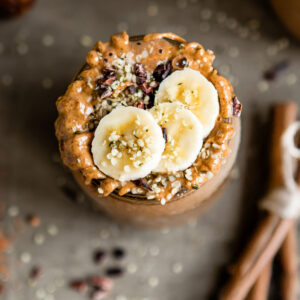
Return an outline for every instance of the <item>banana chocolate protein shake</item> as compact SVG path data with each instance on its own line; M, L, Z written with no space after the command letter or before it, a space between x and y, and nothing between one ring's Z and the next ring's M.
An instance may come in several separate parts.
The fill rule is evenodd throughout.
M214 57L213 52L194 42L186 42L183 38L171 33L156 33L131 38L124 32L112 36L109 42L97 42L93 49L87 54L86 62L77 74L64 95L57 100L58 117L55 124L56 133L63 162L72 170L76 180L97 206L110 215L118 220L146 226L160 227L175 223L181 223L200 214L220 190L232 167L237 153L240 136L240 118L241 106L228 80L221 76L212 64Z

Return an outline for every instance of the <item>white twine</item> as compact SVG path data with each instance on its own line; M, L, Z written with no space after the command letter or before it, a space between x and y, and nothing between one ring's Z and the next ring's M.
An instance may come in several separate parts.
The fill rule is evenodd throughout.
M294 159L300 159L300 150L295 144L295 137L297 133L300 129L300 121L293 123L287 128L283 134L281 139L282 161L282 171L284 186L273 190L262 200L261 207L267 210L279 215L283 218L290 219L295 218L300 216L300 189L294 177Z

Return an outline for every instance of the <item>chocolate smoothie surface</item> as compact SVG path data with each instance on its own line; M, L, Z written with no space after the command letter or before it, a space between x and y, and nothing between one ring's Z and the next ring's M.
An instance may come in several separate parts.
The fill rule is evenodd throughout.
M57 107L59 115L55 123L56 133L63 162L73 171L79 171L82 175L86 185L90 186L97 190L100 196L106 196L115 191L121 196L129 193L145 195L146 199L157 199L164 203L171 200L179 191L197 189L205 182L213 177L222 167L229 153L228 143L234 133L232 119L240 116L241 105L235 95L231 84L213 68L214 53L210 50L205 50L201 44L194 42L187 42L182 38L172 33L154 33L138 37L129 37L126 31L112 36L109 42L97 42L93 49L86 55L86 62L73 81L69 86L65 94L57 100ZM147 176L138 180L126 182L121 182L109 177L101 172L94 163L91 151L91 145L96 127L102 118L120 104L124 106L133 106L144 109L150 109L154 104L154 97L161 81L173 72L187 67L198 71L212 83L218 92L220 110L214 128L204 140L202 148L195 162L188 169L171 174L151 173Z

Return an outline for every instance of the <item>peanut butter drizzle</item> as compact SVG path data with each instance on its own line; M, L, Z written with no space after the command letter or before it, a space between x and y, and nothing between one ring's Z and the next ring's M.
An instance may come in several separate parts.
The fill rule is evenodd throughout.
M214 85L218 92L220 107L220 112L214 128L203 144L217 145L210 148L210 155L204 159L200 154L191 168L193 180L186 180L183 172L177 172L176 181L180 181L181 185L188 189L198 187L218 171L228 154L228 142L233 135L233 128L231 124L232 112L232 101L234 94L231 84L214 69L212 64L215 57L212 51L206 50L198 42L186 43L184 39L172 33L155 33L149 34L136 41L130 40L128 34L124 32L112 36L110 42L97 42L93 49L86 55L86 67L77 77L75 81L71 83L65 94L57 100L58 117L55 124L56 132L63 162L72 170L79 170L85 178L85 184L90 185L93 179L101 179L100 184L104 196L108 195L116 189L119 189L119 195L124 195L136 186L134 182L129 182L122 186L120 182L106 176L94 165L90 147L94 133L89 131L88 124L89 116L93 110L94 101L93 92L96 86L96 81L101 74L101 69L112 66L112 62L124 53L132 53L132 60L142 64L148 72L152 74L157 64L171 59L173 70L182 69L180 62L185 58L188 63L188 67L199 71ZM172 183L170 180L161 192L155 194L155 198L162 199L172 191Z

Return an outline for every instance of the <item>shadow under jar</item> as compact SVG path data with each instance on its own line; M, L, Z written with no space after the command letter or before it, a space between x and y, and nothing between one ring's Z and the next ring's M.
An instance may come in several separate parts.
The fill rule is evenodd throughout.
M160 228L181 224L204 213L215 199L220 195L235 161L239 147L241 127L240 120L241 105L236 97L230 84L225 78L219 75L212 65L214 54L209 50L205 50L199 43L188 43L180 37L171 33L160 33L128 38L126 32L112 36L110 43L98 42L93 49L87 56L87 62L78 73L65 95L58 99L57 104L59 116L56 122L56 134L59 142L61 154L64 163L71 169L75 179L92 201L95 207L99 208L117 221L145 227ZM201 157L201 152L194 165L200 176L196 185L189 183L182 179L181 189L170 199L163 204L157 199L149 199L146 194L134 194L130 192L123 195L119 195L122 185L114 182L114 189L106 196L99 194L98 189L104 179L103 174L94 167L91 151L91 146L94 130L89 125L93 102L95 83L99 75L96 70L112 65L114 57L121 57L123 53L130 53L135 63L141 64L153 74L159 64L171 63L171 73L188 67L201 72L214 86L218 92L220 111L214 128L204 140L202 149L206 144L213 147L212 152L215 157ZM81 162L85 153L85 165ZM104 62L99 66L99 59ZM82 92L89 96L84 97ZM181 175L184 179L184 170ZM83 97L87 100L81 102ZM149 109L145 104L144 109ZM76 110L76 106L82 108ZM80 112L84 115L82 119Z

